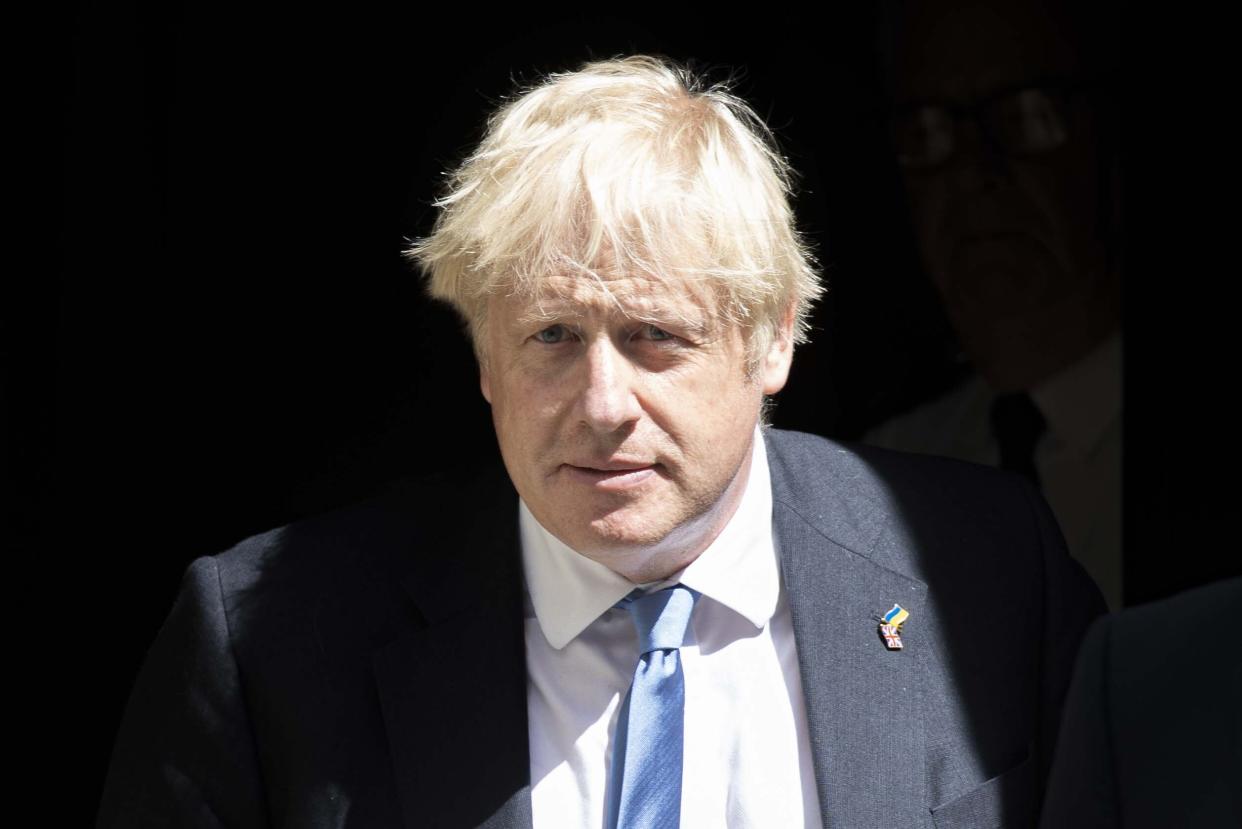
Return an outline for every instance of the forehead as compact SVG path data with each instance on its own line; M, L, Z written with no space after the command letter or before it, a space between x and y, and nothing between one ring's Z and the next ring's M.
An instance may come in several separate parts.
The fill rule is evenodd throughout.
M1050 77L1073 74L1077 62L1064 20L1053 12L1055 5L1027 0L980 0L968 1L926 0L913 6L907 13L898 64L898 96L906 101L927 100L965 102L1001 89Z

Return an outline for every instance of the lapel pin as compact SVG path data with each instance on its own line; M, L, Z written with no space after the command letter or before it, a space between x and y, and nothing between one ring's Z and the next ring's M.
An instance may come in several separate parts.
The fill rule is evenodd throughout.
M909 617L910 613L896 603L880 620L879 632L884 641L886 647L891 651L902 650L904 646L900 637L901 626Z

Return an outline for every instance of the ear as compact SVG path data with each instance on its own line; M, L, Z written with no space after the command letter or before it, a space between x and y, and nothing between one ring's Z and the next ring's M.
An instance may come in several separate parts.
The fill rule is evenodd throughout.
M772 395L780 391L786 383L791 366L793 353L794 307L792 304L785 314L761 363L761 376L764 395Z
M492 401L490 385L490 376L486 367L480 366L480 386L482 394L490 406Z

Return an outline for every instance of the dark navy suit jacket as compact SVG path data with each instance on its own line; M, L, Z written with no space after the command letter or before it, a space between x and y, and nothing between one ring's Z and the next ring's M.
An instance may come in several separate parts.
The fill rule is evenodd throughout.
M288 827L530 827L531 817L521 568L516 493L501 473L464 487L451 481L411 485L377 500L256 536L219 555L196 560L138 678L119 734L99 816L99 826ZM957 461L838 443L804 434L767 430L775 537L792 615L824 827L993 827L1033 825L1078 642L1104 604L1094 586L1069 556L1047 504L1021 476ZM886 650L875 619L897 602L910 611L901 652Z
M1242 578L1234 578L1104 617L1092 626L1082 644L1068 698L1041 825L1046 829L1163 829L1168 826L1199 829L1235 829L1242 826L1242 716L1238 708L1242 695L1242 664L1235 647L1237 621L1242 615Z

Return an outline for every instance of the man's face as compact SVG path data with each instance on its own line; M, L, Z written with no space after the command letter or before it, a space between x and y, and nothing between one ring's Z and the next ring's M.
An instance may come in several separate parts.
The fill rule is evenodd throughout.
M494 296L489 303L480 386L490 403L504 463L519 493L539 522L571 548L638 582L661 578L703 550L733 513L746 480L754 430L764 394L777 392L784 384L792 354L789 337L778 338L753 372L747 372L745 339L739 329L716 318L714 302L646 277L610 278L550 277L535 296Z
M1061 131L1063 143L1043 153L1014 153L974 119L961 118L938 129L953 136L951 156L934 168L906 170L905 180L923 259L936 284L963 348L992 387L1000 392L1028 388L1079 357L1115 327L1119 308L1118 276L1108 268L1100 219L1098 149L1093 113L1087 97L1078 93L1045 93L1045 87L1077 76L1079 60L1043 3L1026 0L926 0L911 7L904 46L899 58L899 103L911 106L963 107L982 101L1007 101L991 127Z

